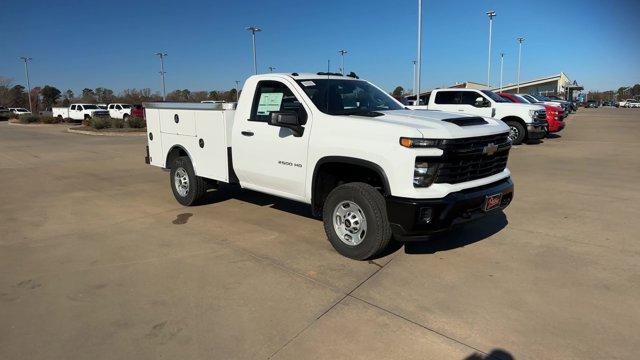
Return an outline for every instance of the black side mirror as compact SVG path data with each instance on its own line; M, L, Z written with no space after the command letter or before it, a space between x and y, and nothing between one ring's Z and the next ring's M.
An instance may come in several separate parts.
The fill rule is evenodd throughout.
M297 113L293 112L272 112L269 119L269 125L287 128L292 130L294 136L298 137L302 136L304 129L299 118Z

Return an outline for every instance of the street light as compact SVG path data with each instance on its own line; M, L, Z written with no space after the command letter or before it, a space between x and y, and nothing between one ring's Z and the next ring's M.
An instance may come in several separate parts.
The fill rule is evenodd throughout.
M504 58L504 54L502 51L500 54L501 59L500 62L500 92L502 92L503 84L503 68Z
M263 30L255 26L251 26L244 28L248 31L251 32L252 36L253 56L254 75L255 74L257 74L257 70L256 51L256 45L255 36L256 32L260 32Z
M164 101L166 101L166 95L165 78L164 63L163 59L167 56L167 53L161 52L159 52L155 54L155 55L159 56L161 65L161 70L160 72L162 80L163 100Z
M416 60L412 60L413 68L413 75L412 82L413 82L412 86L412 90L414 94L415 95L416 95L415 90L416 92L416 65L417 61Z
M416 94L417 105L420 105L420 93L421 71L421 45L422 23L422 0L418 0L418 23L417 46L417 59L416 82Z
M490 84L491 60L491 56L492 34L492 25L493 19L496 15L496 11L491 10L486 13L489 18L489 39L488 60L487 81L487 85L490 89L491 85Z
M345 71L344 62L344 55L348 53L348 51L343 49L342 49L337 52L341 55L341 73L343 76Z
M271 66L267 68L270 70L268 71L273 72L273 70L277 69L276 68Z
M236 102L238 102L239 98L239 91L238 86L239 88L239 82L241 82L237 80L235 81L236 87Z
M28 61L34 60L30 57L20 57L20 59L24 61L25 67L25 72L27 83L28 92L28 96L30 112L33 114L32 102L31 97L31 92L29 75L28 68Z
M517 75L517 90L518 94L520 90L520 77L521 61L521 57L522 43L524 42L525 38L523 37L518 37L517 40L519 44L518 66Z

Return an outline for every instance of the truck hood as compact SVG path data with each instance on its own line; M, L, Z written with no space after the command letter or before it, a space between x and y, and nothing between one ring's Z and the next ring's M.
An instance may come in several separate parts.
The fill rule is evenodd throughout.
M528 110L545 110L544 106L535 104L513 103L497 103L497 107L498 106L504 109L508 109L521 110L525 108Z
M369 119L373 120L406 127L418 130L426 138L442 139L471 137L491 135L509 131L509 127L500 120L489 118L482 118L487 124L473 125L464 125L464 118L469 118L471 122L476 116L430 110L394 110L392 111L379 111L385 115L371 118ZM447 122L451 119L457 119L457 122Z

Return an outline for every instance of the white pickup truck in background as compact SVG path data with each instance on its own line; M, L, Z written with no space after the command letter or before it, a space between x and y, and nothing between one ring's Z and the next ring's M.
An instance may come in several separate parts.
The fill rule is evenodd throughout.
M409 108L419 110L437 110L455 113L495 118L504 121L510 128L510 138L514 144L519 144L524 141L540 139L547 133L548 124L546 120L546 112L544 106L528 104L511 103L493 92L488 90L462 89L437 89L428 94L427 105L408 106Z
M423 238L429 234L447 230L452 226L507 207L513 198L513 184L506 166L511 145L508 126L496 119L439 111L417 111L408 109L385 92L352 74L345 76L335 73L299 74L269 74L251 76L246 82L235 109L224 104L198 103L145 103L147 124L147 163L169 170L171 189L178 202L186 206L201 202L208 190L222 183L237 184L241 187L309 204L314 215L322 216L327 237L335 249L345 256L356 259L367 259L381 252L392 238L403 241Z
M118 103L112 103L107 106L107 108L110 117L114 118L127 120L127 118L131 116L131 113L132 107L130 104Z
M97 105L93 104L71 104L69 108L63 107L52 107L52 116L57 117L61 119L84 120L90 119L94 117L99 116L108 117L110 113L106 110L100 109Z

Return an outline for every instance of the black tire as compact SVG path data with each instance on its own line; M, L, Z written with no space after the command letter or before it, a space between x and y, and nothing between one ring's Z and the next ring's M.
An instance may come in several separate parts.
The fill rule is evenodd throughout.
M185 206L197 205L202 199L206 193L207 189L205 179L196 175L189 157L183 156L175 159L171 165L170 178L170 185L174 196L179 203ZM187 191L182 195L176 186L175 176L181 169L185 171L188 179Z
M522 143L525 139L527 134L526 135L526 130L522 124L520 122L516 121L507 121L506 123L510 128L510 137L514 145L518 145Z
M323 223L328 239L337 252L348 258L359 260L369 259L379 253L387 247L392 237L391 229L388 221L385 200L381 193L369 184L355 182L341 185L333 189L326 199L323 209ZM350 245L341 240L334 226L334 210L345 201L353 202L361 209L366 221L366 231L361 242L356 245Z
M127 121L127 120L129 116L128 114L124 114L123 116L123 120L126 121Z
M89 120L92 118L90 117L92 116L88 115L85 114L84 116L84 120Z

